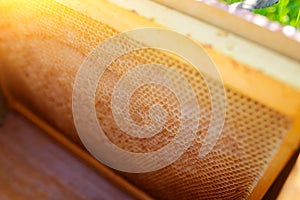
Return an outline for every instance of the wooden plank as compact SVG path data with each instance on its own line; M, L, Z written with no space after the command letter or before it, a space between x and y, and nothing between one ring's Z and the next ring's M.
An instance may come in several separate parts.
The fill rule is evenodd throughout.
M296 162L298 157L299 157L300 147L294 154L290 160L281 172L280 174L276 179L276 180L265 195L263 199L263 200L267 200L276 199L280 193L281 193L281 196L287 195L293 188L288 182L286 186L285 185L285 189L281 192L282 191L281 190L287 179L288 178L290 183L290 179L292 179L298 174L294 174L298 171L295 171L297 164L295 165ZM295 183L295 187L299 187L296 182ZM293 199L291 195L290 198L284 198L287 199ZM292 174L291 171L293 168L294 166L294 170ZM298 195L297 195L295 196L300 196Z
M29 122L17 114L10 112L7 117L4 124L0 129L0 199L16 199L20 200L35 199L72 199L76 200L85 199L132 199L134 198L120 190L83 163L52 140L39 129Z
M298 197L300 197L300 157L299 155L295 165L292 170L280 193L277 199L278 200L283 200L294 199Z
M299 43L300 41L300 33L291 27L287 28L271 22L262 16L255 16L254 14L242 11L231 11L229 7L219 2L212 0L153 0L155 1L180 11L188 15L192 16L228 31L236 34L258 43L266 46L285 55L300 61L299 53L300 49Z

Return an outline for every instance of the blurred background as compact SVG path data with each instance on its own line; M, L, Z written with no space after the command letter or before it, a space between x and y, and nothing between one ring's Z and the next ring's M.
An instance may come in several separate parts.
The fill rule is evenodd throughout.
M271 20L276 21L282 24L286 25L290 25L300 29L300 0L279 0L279 3L276 4L267 8L255 10L254 13L260 14L265 16ZM241 1L239 0L220 0L226 3L230 4Z

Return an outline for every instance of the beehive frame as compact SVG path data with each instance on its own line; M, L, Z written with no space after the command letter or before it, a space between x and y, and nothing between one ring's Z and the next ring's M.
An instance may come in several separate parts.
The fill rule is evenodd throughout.
M264 34L271 38L275 35L281 40L290 44L285 48L279 48L275 45L267 44L262 40L263 45L268 46L274 50L267 49L270 55L277 54L274 49L289 55L291 58L280 55L277 59L289 65L286 73L282 74L277 71L273 74L265 71L259 71L246 60L238 59L242 62L235 66L230 64L226 57L219 53L209 45L206 45L206 49L219 67L223 79L226 84L232 87L258 101L290 117L293 121L292 127L282 143L276 155L265 172L262 179L260 180L251 194L250 198L256 199L261 198L271 184L299 145L300 115L300 93L298 87L299 81L292 77L298 74L292 70L297 70L298 59L296 50L299 49L299 42L285 37L281 34L269 32ZM103 21L108 24L110 24L119 31L123 31L135 28L148 26L155 27L162 26L150 19L147 19L136 14L139 8L138 6L135 12L129 11L106 1L99 1L96 5L94 1L88 1L84 4L77 4L81 1L60 1L63 3L92 17L97 20ZM15 102L13 95L10 99L11 104L14 108L41 125L42 123L37 120L34 116L18 103L12 103ZM182 17L189 22L188 27L190 27L191 37L197 40L198 36L193 34L193 31L198 24L194 19L187 18L181 14L171 10L170 12L175 12L177 19ZM128 20L120 22L118 16L125 16ZM224 12L212 7L208 7L216 13ZM10 91L6 91L5 82L3 86L7 96L10 96ZM167 20L163 26L166 26L172 22ZM200 4L200 8L208 6L204 4ZM254 38L259 43L261 39ZM49 128L44 128L49 132L51 132ZM237 21L241 19L233 17ZM155 6L155 4L148 2L148 3ZM171 5L181 5L179 1L178 4ZM254 25L249 24L250 28ZM264 92L267 88L268 93ZM265 47L256 47L260 49ZM270 61L275 63L277 61ZM160 20L155 18L154 20Z

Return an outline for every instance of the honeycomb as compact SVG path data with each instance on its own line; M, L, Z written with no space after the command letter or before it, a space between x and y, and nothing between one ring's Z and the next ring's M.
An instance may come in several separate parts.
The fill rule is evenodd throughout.
M291 120L282 114L250 98L245 94L226 85L226 118L222 133L212 151L203 158L197 156L207 133L211 116L211 110L210 95L206 84L200 73L187 63L182 60L172 59L167 53L154 49L142 49L122 56L115 60L105 71L98 84L95 101L95 106L99 123L110 141L119 147L128 151L141 153L155 151L170 143L177 133L180 127L180 106L175 94L163 86L154 84L148 84L138 88L130 98L129 112L132 119L136 124L141 125L150 123L149 108L155 104L160 104L167 112L166 121L161 131L151 138L139 138L128 135L120 129L114 120L111 105L111 99L114 88L120 78L138 65L145 63L158 63L177 71L188 81L196 95L200 109L198 113L201 117L196 138L186 152L174 163L162 169L146 173L132 173L118 172L128 180L154 197L161 199L247 199L274 155L291 125ZM9 1L0 0L0 60L2 80L17 99L70 138L75 142L82 145L75 128L72 113L72 98L73 86L77 71L91 51L100 43L106 39L118 34L111 24L105 24L51 0L39 1L32 0L24 1ZM180 82L175 83L180 86Z

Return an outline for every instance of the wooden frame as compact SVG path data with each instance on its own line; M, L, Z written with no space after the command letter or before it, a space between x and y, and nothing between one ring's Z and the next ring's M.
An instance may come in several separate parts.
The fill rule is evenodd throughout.
M233 11L230 7L215 0L202 0L198 1L194 0L153 0L155 1L194 17L233 33L263 45L282 54L297 60L300 61L299 53L300 49L299 43L300 41L300 32L296 31L290 35L286 31L286 27L282 26L275 22L271 22L261 16L239 10Z
M256 100L284 114L293 119L293 125L280 147L276 155L251 194L250 199L258 199L262 197L286 163L299 146L300 137L299 133L300 127L300 99L299 82L296 76L300 74L297 64L299 64L299 58L297 52L300 52L300 44L294 39L285 36L282 31L274 32L246 21L223 10L193 1L179 1L157 0L157 2L163 3L182 12L187 12L194 17L204 20L215 25L219 26L218 31L225 29L234 39L228 39L235 42L241 41L250 46L253 50L258 49L268 53L270 59L272 55L278 56L278 52L286 56L281 55L275 60L269 60L275 66L277 61L288 64L286 73L283 74L279 71L275 71L281 67L279 65L276 69L268 69L268 66L255 66L244 56L237 57L232 53L224 53L224 48L220 45L203 45L203 42L195 29L194 25L199 25L197 21L193 18L169 9L169 11L175 13L177 19L183 18L189 23L188 26L192 32L190 36L201 43L216 63L224 81L228 85ZM156 27L164 27L173 28L171 20L160 21L160 13L152 12L155 18L148 19L142 16L139 9L143 10L142 7L137 6L135 12L120 7L122 4L114 4L121 1L114 0L113 3L103 0L96 1L88 0L83 4L78 4L82 1L73 1L61 0L62 3L72 8L113 26L116 30L121 31L147 26ZM106 168L96 163L95 160L88 158L87 153L77 148L46 123L38 118L12 96L4 83L2 86L9 101L11 106L30 119L59 141L65 146L87 162L139 198L149 198L146 194L125 182ZM253 29L255 37L244 30L236 31L240 26L244 26L248 29ZM227 17L226 23L221 23L217 20L224 17ZM187 31L177 24L176 28L181 32ZM146 1L156 8L162 6ZM126 21L120 21L120 16L126 16ZM237 34L242 35L245 39L235 35ZM260 45L254 44L253 41L262 44ZM201 23L204 28L209 26ZM279 43L274 43L274 39L269 38L274 38ZM232 57L238 62L232 62ZM282 44L287 44L283 49ZM268 93L264 92L268 88ZM209 29L213 32L214 28ZM206 16L214 16L209 18Z

